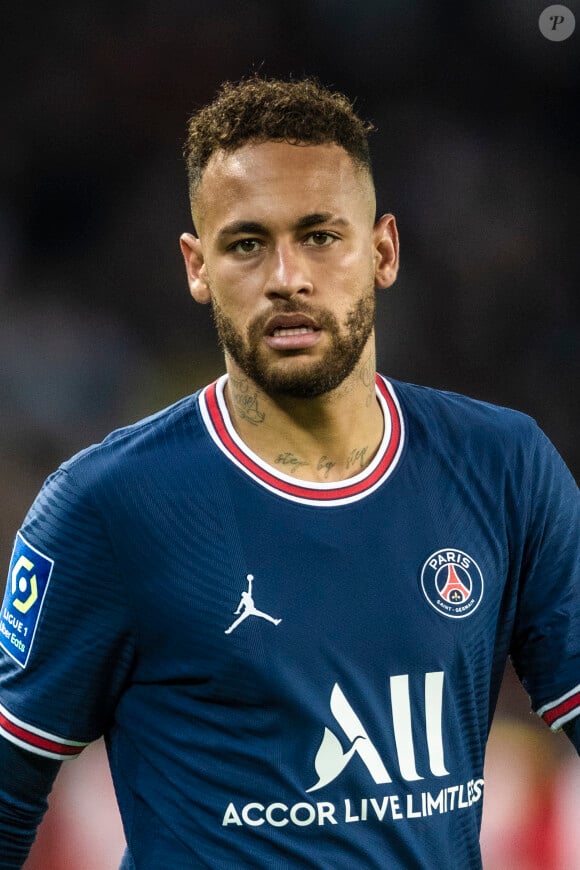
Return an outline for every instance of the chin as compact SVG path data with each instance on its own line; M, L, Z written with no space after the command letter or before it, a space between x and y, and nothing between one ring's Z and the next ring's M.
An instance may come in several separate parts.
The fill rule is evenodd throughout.
M296 367L293 372L288 366L284 371L272 367L264 368L247 373L256 384L269 396L299 399L314 399L329 393L338 388L351 373L354 367L337 366L335 361L334 366L330 361L325 360L313 364Z

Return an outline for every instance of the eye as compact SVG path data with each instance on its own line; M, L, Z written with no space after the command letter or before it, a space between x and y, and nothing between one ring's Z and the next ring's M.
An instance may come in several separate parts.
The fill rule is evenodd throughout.
M228 249L229 250L235 253L242 254L249 254L257 252L260 249L261 243L258 239L249 238L245 238L237 241L230 245Z
M336 240L336 236L330 233L323 231L316 231L309 234L304 242L308 245L319 247L324 247L330 245Z

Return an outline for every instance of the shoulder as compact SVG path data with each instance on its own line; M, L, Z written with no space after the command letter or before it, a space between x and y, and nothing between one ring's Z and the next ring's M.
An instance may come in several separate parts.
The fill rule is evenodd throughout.
M47 478L28 512L23 527L32 542L50 540L62 533L66 539L71 534L90 540L110 534L113 527L127 529L140 517L151 514L160 519L166 493L178 493L203 488L203 481L211 476L211 464L207 457L212 444L205 433L198 409L198 392L146 418L112 432L101 441L86 448L61 464L57 470Z
M179 461L194 461L207 443L198 410L198 399L199 393L195 393L141 420L113 431L100 442L86 447L61 464L57 471L47 479L44 487L52 491L75 491L93 501L105 488L109 491L138 487L142 481L149 480L152 486L166 475L169 468L175 469Z
M392 388L399 401L405 423L407 447L425 463L437 462L447 468L452 468L470 479L477 477L479 482L498 487L501 479L510 479L512 487L525 499L537 493L542 499L549 493L560 492L564 503L578 502L578 489L573 477L556 448L532 417L517 410L496 405L452 392L391 380Z
M443 436L454 439L465 439L506 446L536 441L542 434L535 420L525 413L453 392L389 379L399 399L406 422L410 429L428 430L432 437Z
M151 455L158 451L163 451L164 445L176 443L195 436L199 426L197 411L197 400L199 393L178 400L170 406L140 420L111 432L100 442L86 447L67 460L61 467L66 471L73 474L82 474L84 470L94 466L113 464L117 466L125 460L129 461L136 456Z

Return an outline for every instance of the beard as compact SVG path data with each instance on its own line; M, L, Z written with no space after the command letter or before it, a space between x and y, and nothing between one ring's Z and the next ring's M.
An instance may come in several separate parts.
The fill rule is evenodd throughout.
M223 349L236 363L246 376L270 397L281 396L304 399L317 397L336 389L352 373L359 361L374 326L375 310L374 285L371 290L361 297L346 316L342 331L334 313L324 309L316 309L303 302L290 300L275 306L268 312L255 319L250 325L246 341L216 301L212 298L212 310L220 343ZM311 317L330 337L330 345L321 359L313 361L306 358L301 365L279 366L269 360L263 345L264 327L270 317L280 313L302 313ZM304 351L286 351L284 355L288 357L303 355Z

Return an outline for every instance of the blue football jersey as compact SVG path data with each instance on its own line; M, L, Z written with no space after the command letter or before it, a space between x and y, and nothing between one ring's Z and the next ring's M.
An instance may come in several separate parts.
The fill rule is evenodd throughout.
M380 449L365 470L341 482L306 483L263 462L237 436L224 401L225 377L160 413L119 431L70 460L47 480L17 536L0 621L0 734L11 743L49 759L76 757L86 744L104 734L128 845L124 866L153 870L192 868L373 868L479 868L484 751L506 658L510 654L535 710L556 730L580 714L579 502L577 486L554 448L528 416L456 395L378 378L376 388L386 424Z

